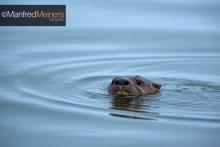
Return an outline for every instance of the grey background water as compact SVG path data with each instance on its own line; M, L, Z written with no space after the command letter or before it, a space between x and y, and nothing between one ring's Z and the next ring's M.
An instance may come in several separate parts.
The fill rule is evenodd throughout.
M209 1L205 0L154 0L99 0L51 1L2 1L1 4L51 4L58 3L67 5L67 27L0 27L0 147L7 147L46 147L50 146L59 147L63 146L70 147L89 146L100 147L127 146L132 147L136 146L141 147L152 146L183 147L195 146L206 147L219 147L220 123L220 29L219 13L220 9L220 2L216 0ZM155 95L138 98L122 99L115 99L108 95L106 87L114 75L132 75L137 74L162 84L161 92Z

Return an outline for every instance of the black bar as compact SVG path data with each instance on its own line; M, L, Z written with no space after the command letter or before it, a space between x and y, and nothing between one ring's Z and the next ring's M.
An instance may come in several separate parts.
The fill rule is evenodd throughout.
M0 5L0 26L66 26L66 5Z

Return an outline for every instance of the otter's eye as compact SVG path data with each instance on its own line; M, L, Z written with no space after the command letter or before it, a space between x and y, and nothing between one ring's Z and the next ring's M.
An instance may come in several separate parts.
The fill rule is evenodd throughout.
M136 83L137 85L142 86L144 84L143 81L139 80L137 80Z

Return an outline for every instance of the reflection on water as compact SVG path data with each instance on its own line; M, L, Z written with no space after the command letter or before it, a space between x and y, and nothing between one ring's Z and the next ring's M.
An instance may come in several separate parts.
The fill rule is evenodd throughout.
M21 27L0 28L0 53L0 145L7 147L22 147L39 146L46 147L50 146L57 147L63 146L70 147L74 146L111 147L132 146L144 147L148 146L189 147L195 146L206 147L219 147L220 125L220 58L219 1L195 0L190 1L158 0L152 1L138 0L120 1L112 0L105 1L99 0L92 1L84 0L67 2L67 28ZM135 98L116 98L109 95L106 89L112 78L119 75L139 75L163 85L159 94Z
M151 101L153 101L156 99L152 99L153 97L146 98L138 97L122 97L124 98L116 97L112 97L112 105L110 109L118 110L120 111L115 111L110 113L110 115L117 117L127 118L136 119L154 120L156 120L156 116L159 114L157 112L153 112L151 108ZM133 113L128 113L125 111L129 111Z
M112 100L112 109L125 110L129 111L130 110L141 109L142 106L144 102L143 99L137 98L139 97L135 98L125 98L113 97Z

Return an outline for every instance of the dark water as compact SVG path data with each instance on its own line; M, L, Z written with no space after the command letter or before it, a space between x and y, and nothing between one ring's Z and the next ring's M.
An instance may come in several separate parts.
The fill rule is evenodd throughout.
M28 147L32 146L77 147L81 146L108 147L160 146L175 147L197 146L206 147L219 147L220 125L220 38L219 15L220 2L216 1L148 1L140 0L118 1L114 0L104 1L99 0L93 1L84 0L66 3L68 12L67 27L0 27L0 138L0 147ZM112 78L117 75L141 75L151 80L162 84L161 92L155 95L133 98L113 98L107 93L106 88Z

